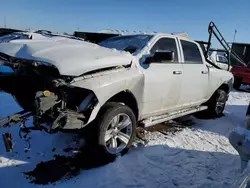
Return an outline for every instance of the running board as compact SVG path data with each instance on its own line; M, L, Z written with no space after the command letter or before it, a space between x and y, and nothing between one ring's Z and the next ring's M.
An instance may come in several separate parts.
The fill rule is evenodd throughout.
M144 120L141 122L143 127L149 127L160 123L174 119L187 115L201 111L205 110L209 107L205 106L200 106L198 107L185 109L170 113L159 116L152 117Z

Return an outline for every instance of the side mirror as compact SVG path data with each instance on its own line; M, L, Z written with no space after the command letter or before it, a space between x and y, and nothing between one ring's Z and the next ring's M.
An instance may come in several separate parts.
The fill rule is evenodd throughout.
M161 63L165 61L170 61L170 62L174 60L175 59L175 55L173 51L156 51L153 55L153 56L146 58L145 63L145 64L149 64L154 62Z

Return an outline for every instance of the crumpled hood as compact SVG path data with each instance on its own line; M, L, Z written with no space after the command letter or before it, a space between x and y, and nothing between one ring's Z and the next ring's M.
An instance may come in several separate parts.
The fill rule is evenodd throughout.
M127 52L117 51L117 50L105 48L93 43L71 39L53 39L49 40L18 40L12 41L8 43L0 43L0 52L4 53L10 56L26 59L46 62L52 64L57 67L61 75L78 76L90 71L97 70L103 68L126 65L130 64L132 60L132 55Z

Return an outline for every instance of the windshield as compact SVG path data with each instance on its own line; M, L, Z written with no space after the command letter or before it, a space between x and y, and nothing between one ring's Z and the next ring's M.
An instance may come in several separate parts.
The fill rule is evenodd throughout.
M72 35L67 34L67 33L62 35L62 34L53 33L49 31L44 30L40 30L33 32L41 35L45 37L63 37L71 39L79 40L83 40L83 39L76 37Z
M42 39L46 38L61 37L72 39L79 40L84 40L77 37L69 35L52 34L54 33L39 30L39 31L34 32L34 34L32 33L27 34L25 33L13 33L0 37L0 43L5 43L9 42L13 40L24 39ZM29 36L30 34L30 38Z
M146 45L153 36L154 35L131 35L127 36L123 36L113 37L103 41L99 43L99 45L105 47L110 48L114 48L118 50L123 50L128 51L132 54L135 55L146 46Z
M21 33L13 33L11 34L5 35L1 37L0 38L0 43L4 43L8 42L12 40L23 39L29 39L29 36L25 34Z

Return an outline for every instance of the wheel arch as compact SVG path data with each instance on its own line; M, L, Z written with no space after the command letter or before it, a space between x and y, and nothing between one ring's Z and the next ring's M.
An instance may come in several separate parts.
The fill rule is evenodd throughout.
M220 89L224 90L228 95L230 91L230 88L228 84L226 83L224 83L220 85L211 95L207 101L203 103L203 105L207 105L210 101L211 100L213 99L216 94L216 92Z
M139 114L139 110L137 101L133 93L129 90L124 90L114 95L109 99L106 102L106 103L111 102L115 102L122 103L126 105L131 108L131 109L133 112L136 118L136 120L138 120Z
M230 91L230 88L228 84L224 83L216 90L220 89L224 90L228 95Z
M88 120L84 126L84 127L91 123L91 122L95 120L99 113L100 114L102 112L103 108L107 103L114 102L120 103L128 106L133 112L136 118L136 121L138 121L139 115L139 109L138 104L136 98L133 93L129 90L124 90L117 93L108 99L103 103L97 102L97 103L93 109L92 108L90 116ZM99 99L97 98L96 98L97 100Z

